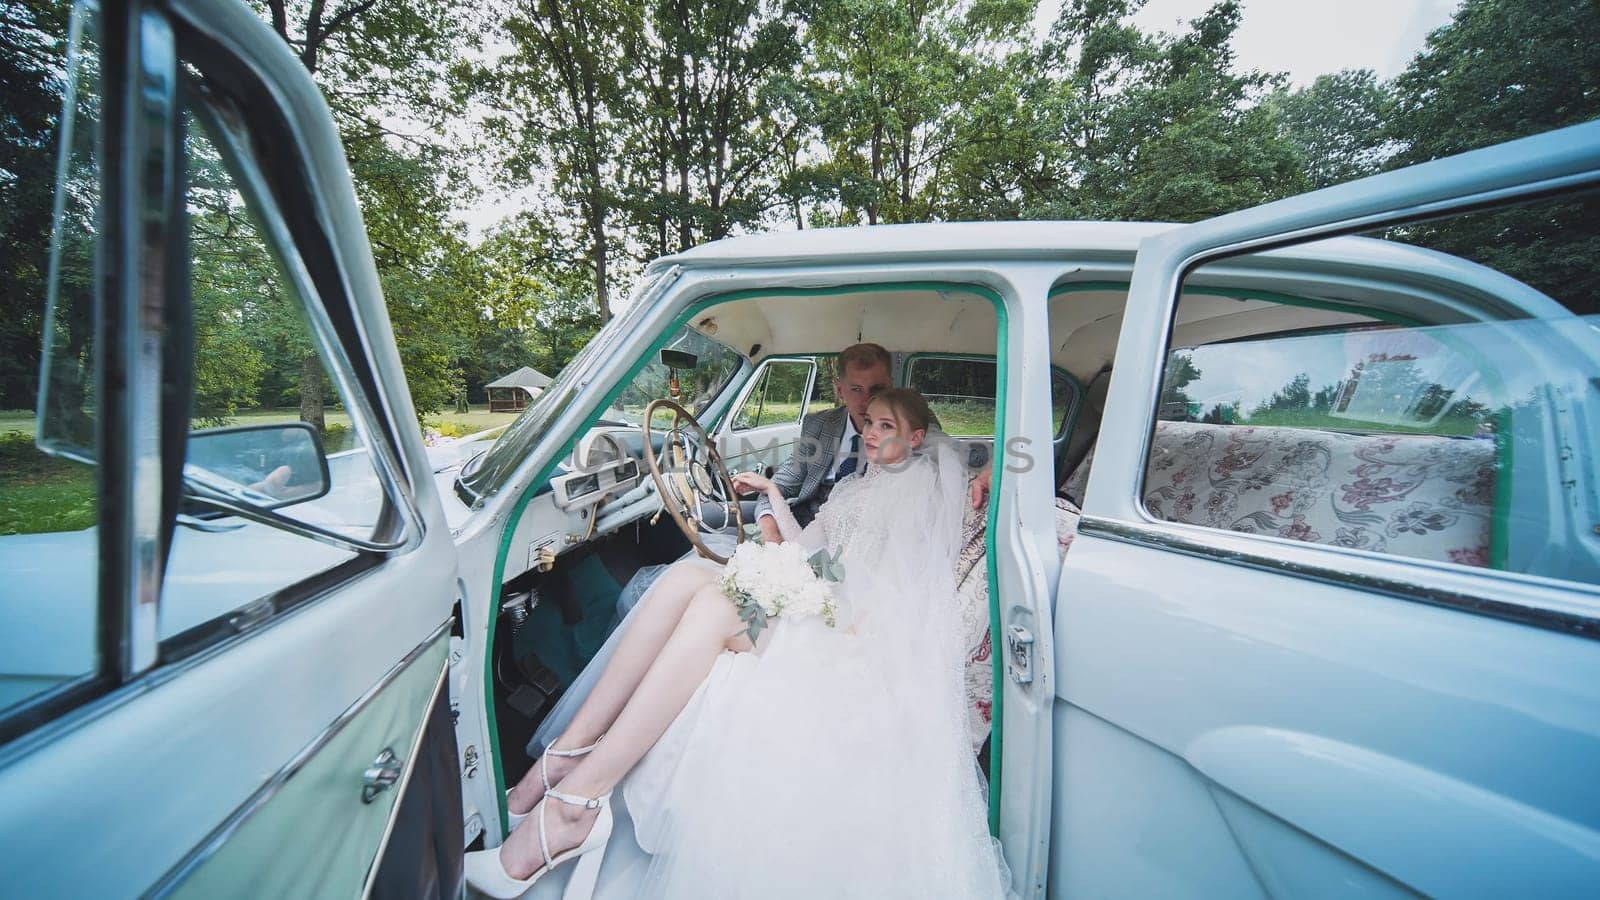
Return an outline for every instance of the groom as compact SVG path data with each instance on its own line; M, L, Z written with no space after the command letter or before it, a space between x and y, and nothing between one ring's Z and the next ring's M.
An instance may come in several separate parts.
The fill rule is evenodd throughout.
M852 473L861 465L861 435L869 402L875 393L892 386L892 360L888 351L876 343L858 343L842 350L835 361L833 384L835 399L843 405L805 417L794 453L771 478L785 497L795 500L791 507L800 525L809 522L838 479ZM757 500L756 515L763 541L773 544L782 540L766 493Z

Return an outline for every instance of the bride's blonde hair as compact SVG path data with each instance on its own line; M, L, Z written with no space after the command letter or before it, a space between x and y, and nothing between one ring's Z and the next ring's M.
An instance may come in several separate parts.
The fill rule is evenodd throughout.
M885 389L875 394L871 399L872 403L882 402L889 406L894 415L907 426L909 431L928 431L932 421L932 412L925 398L918 391L908 388L896 387Z

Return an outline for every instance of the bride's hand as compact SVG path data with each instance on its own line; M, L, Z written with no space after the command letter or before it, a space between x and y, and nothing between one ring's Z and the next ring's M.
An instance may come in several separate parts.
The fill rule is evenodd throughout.
M736 491L740 493L761 492L770 490L772 486L770 479L753 472L742 472L732 476L732 482Z

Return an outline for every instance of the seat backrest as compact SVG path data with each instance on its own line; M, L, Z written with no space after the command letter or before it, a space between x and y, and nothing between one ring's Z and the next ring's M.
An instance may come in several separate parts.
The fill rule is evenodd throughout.
M1421 558L1483 566L1488 564L1495 490L1495 444L1491 438L1404 434L1357 434L1302 428L1158 422L1143 487L1145 505L1153 515L1165 520Z

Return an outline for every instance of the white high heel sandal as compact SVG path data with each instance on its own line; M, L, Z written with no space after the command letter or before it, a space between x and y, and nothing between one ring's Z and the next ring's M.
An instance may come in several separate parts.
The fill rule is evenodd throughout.
M548 774L546 759L550 756L565 758L574 758L583 756L593 751L603 736L590 745L569 750L560 750L553 747L546 747L539 760L539 774L545 794L549 794L553 787ZM513 788L506 792L507 801L508 833L514 830L532 813L516 814L509 811L509 798Z
M477 891L496 900L510 900L520 897L556 867L574 858L578 861L563 893L564 900L588 900L592 898L604 852L613 827L613 819L609 803L610 793L598 798L588 798L550 790L528 815L534 815L542 804L550 799L571 805L600 810L589 834L579 845L556 856L550 854L544 815L538 816L540 850L544 864L525 879L515 879L506 872L500 858L499 848L465 854L464 864L466 880Z

